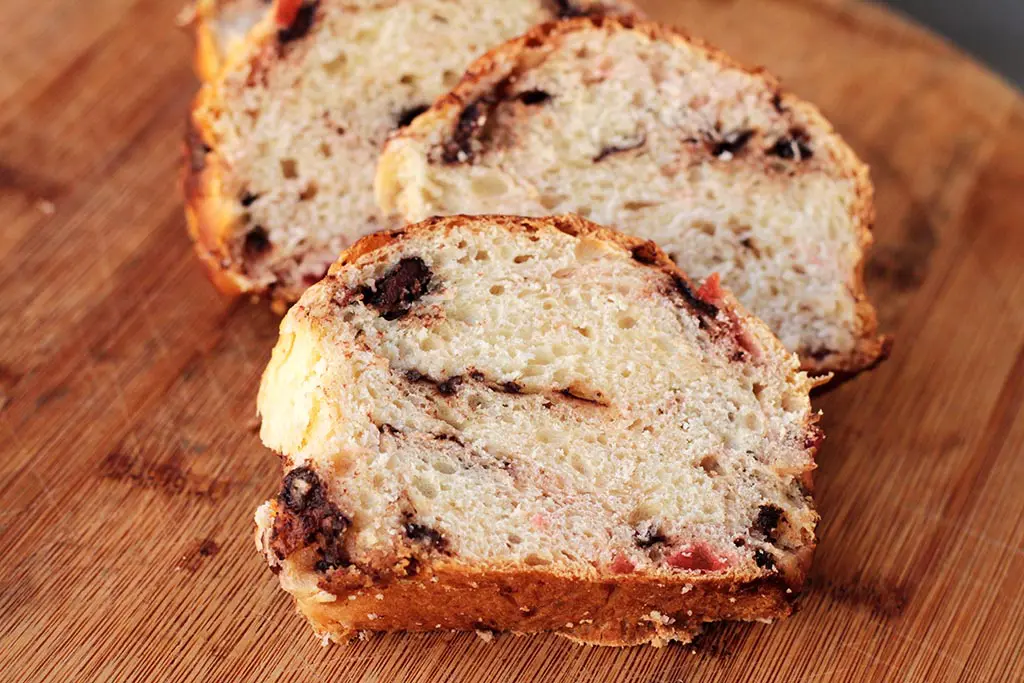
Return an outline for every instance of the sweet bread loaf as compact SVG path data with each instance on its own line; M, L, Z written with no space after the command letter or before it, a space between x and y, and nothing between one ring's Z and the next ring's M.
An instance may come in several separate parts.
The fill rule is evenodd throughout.
M263 442L283 456L286 471L280 493L257 512L257 546L318 635L340 641L361 631L479 629L525 632L552 631L583 642L610 645L687 640L707 621L770 619L786 615L809 567L817 517L808 491L820 434L807 397L813 383L774 336L711 278L698 289L654 244L606 230L579 218L455 217L437 219L360 240L287 313L259 394Z

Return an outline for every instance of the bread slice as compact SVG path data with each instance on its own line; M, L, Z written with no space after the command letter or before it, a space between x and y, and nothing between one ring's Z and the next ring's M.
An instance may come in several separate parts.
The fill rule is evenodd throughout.
M868 170L814 107L782 91L771 75L743 68L718 51L659 24L605 17L575 19L540 27L480 58L453 91L389 141L380 160L375 184L382 210L414 222L430 215L491 212L533 215L572 212L657 242L685 271L703 279L713 272L801 358L805 370L852 372L871 366L884 356L888 342L878 334L875 311L865 295L861 274L874 213Z
M283 488L257 512L257 546L319 636L341 641L359 631L474 629L557 632L583 642L610 645L687 640L705 621L771 619L786 615L810 564L817 518L808 492L820 433L807 398L813 383L760 320L749 315L711 278L698 290L654 244L613 232L576 217L528 218L455 216L361 239L286 315L259 393L263 443L285 457Z
M210 81L215 79L230 52L240 46L248 32L262 19L266 16L273 0L196 0L190 12L196 45L195 61L197 74L203 81Z
M458 80L469 63L488 48L528 29L533 24L564 15L628 6L623 2L528 0L406 0L382 3L375 0L325 0L309 3L280 0L231 52L213 80L203 85L192 111L186 162L186 214L199 253L221 286L231 291L269 293L279 301L295 301L304 289L319 279L341 251L359 237L387 226L380 218L373 195L373 176L378 153L389 132L407 123Z

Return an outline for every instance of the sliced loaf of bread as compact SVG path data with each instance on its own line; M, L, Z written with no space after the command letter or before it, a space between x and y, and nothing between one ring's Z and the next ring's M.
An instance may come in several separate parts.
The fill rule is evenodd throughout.
M553 631L582 642L609 645L687 641L706 621L771 619L787 615L810 565L817 517L808 491L820 434L808 400L812 382L762 322L746 313L713 277L698 288L653 244L568 216L540 219L455 216L361 239L286 315L259 393L262 441L285 458L286 470L280 493L256 513L258 548L319 636L341 641L360 631L487 629L521 632Z
M380 160L375 183L382 211L413 221L432 215L495 212L537 216L569 211L657 242L686 272L703 279L716 271L744 305L765 321L789 349L799 353L805 370L855 372L874 364L886 354L887 341L878 334L875 311L865 295L861 274L873 219L873 192L866 167L814 107L783 91L769 74L740 66L721 53L674 30L653 23L600 17L574 19L542 26L480 58L454 90L390 140Z
M373 195L374 168L387 134L408 122L460 79L466 66L484 51L544 20L628 5L624 2L585 0L401 0L389 3L372 0L279 0L232 49L212 80L203 85L192 110L185 165L186 214L198 253L223 289L268 294L280 301L293 302L356 238L387 226L379 215ZM207 30L217 35L238 36L237 31L213 27L235 25L225 19L233 6L249 20L255 8L251 1L229 6L209 5Z

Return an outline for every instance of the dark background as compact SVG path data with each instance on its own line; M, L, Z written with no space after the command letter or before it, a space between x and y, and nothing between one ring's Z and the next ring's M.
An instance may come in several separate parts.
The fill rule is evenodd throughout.
M1024 0L885 0L886 4L910 16L948 38L964 50L970 53L1002 74L1019 88L1024 87Z

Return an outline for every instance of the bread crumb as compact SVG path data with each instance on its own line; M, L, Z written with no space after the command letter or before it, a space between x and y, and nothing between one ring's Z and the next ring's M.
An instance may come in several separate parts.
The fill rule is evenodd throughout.
M327 648L330 644L330 639L329 634L325 633L321 635L321 646Z
M375 613L369 613L367 616L368 619L372 621L378 619L378 615Z
M693 616L693 611L691 610L687 610L687 616Z
M375 595L376 600L383 601L384 599L384 595L381 593L379 593Z
M356 595L349 595L347 600L354 601L356 600Z
M434 576L432 576L430 580L432 581L430 582L436 583L439 581L438 577Z
M732 597L730 597L729 600L730 603L734 603L736 602L736 598Z
M369 637L369 633L366 631L359 631L357 635L358 635L358 639L361 641L366 641Z
M436 624L435 627L435 629L440 629L442 627L441 624Z
M492 643L494 639L494 635L491 631L481 629L477 629L475 632L477 636L482 640L487 643Z
M684 585L681 591L681 594L685 594L693 590L693 588L694 588L692 584L686 584L688 585Z
M673 624L675 619L656 610L652 610L648 615L644 616L641 620L646 620L666 626Z
M35 205L37 210L45 216L51 216L55 214L56 210L55 204L51 201L43 199L39 199Z

